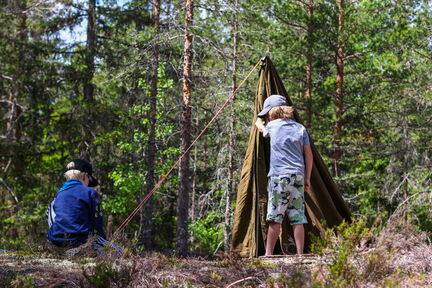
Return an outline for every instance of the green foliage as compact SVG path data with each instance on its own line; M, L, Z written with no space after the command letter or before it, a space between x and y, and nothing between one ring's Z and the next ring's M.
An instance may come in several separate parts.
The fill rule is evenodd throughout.
M425 203L421 204L415 204L410 206L410 212L419 228L423 231L427 232L430 239L432 239L432 214L431 207L430 203Z
M83 275L88 282L91 286L97 288L114 287L124 287L128 285L131 280L132 272L131 267L123 266L116 266L110 262L97 262L92 272L89 272L83 269Z
M104 210L109 214L113 214L114 215L118 214L123 215L133 210L133 209L136 204L136 195L139 195L142 190L143 180L141 171L136 169L136 164L140 165L141 161L137 163L132 163L123 165L116 168L109 174L110 179L112 179L116 193L113 195L108 195L102 205Z
M15 274L15 275L8 285L6 285L6 287L15 288L31 288L36 287L34 281L31 277L27 275Z
M189 228L192 234L196 240L193 244L193 248L200 251L207 253L213 253L221 242L223 238L223 226L219 224L221 216L214 212L210 212L207 216L199 218L195 222L190 224Z
M212 271L210 275L211 279L212 279L216 282L219 282L222 278L222 276L213 271Z
M261 268L275 268L275 265L274 264L263 261L261 261L257 260L259 261L254 261L248 264L248 266L252 267Z
M358 220L351 224L346 222L344 222L336 227L327 229L323 238L321 239L316 239L311 246L311 252L326 256L326 259L330 262L327 264L328 274L325 278L325 287L344 287L352 285L358 280L359 272L356 267L350 260L356 252L356 248L360 246L360 240L367 236L370 236L370 231L366 226L366 222L363 220Z

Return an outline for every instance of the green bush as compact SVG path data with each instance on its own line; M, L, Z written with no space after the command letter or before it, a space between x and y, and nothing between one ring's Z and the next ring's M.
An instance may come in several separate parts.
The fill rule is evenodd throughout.
M221 242L223 238L223 226L218 223L222 223L221 216L214 212L210 212L207 216L197 220L193 223L188 226L193 236L196 240L192 247L202 252L209 253L213 253Z
M315 275L315 277L321 279L316 282L317 287L324 284L324 287L343 287L352 286L357 280L361 279L358 269L350 260L357 255L357 247L359 247L361 239L370 236L370 229L367 228L365 220L357 220L352 223L342 222L339 226L325 230L324 238L320 239L315 238L311 246L312 253L315 253L326 256L326 263L324 263L320 273L325 273L325 275Z

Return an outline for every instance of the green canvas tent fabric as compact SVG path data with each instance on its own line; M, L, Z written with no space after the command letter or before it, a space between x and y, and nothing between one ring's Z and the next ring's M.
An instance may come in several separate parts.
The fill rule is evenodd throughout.
M264 100L272 94L278 94L286 97L289 105L293 105L269 57L262 57L261 62L261 68L259 72L259 81L256 95L254 115L247 149L241 174L241 178L238 188L232 238L232 251L237 252L244 257L256 257L264 254L265 250L264 242L267 234L267 224L265 220L267 203L267 175L270 151L269 140L263 137L255 127L256 115L262 110ZM343 220L349 221L351 213L340 193L319 153L314 146L311 138L311 146L314 158L314 163L311 178L311 190L305 194L306 212L309 223L305 227L306 234L305 251L308 251L310 240L309 234L322 235L324 228L321 224L323 219L329 227L340 224ZM275 254L287 254L296 252L292 239L292 230L285 215L282 227L282 233L275 249ZM301 122L297 113L293 115L297 122Z

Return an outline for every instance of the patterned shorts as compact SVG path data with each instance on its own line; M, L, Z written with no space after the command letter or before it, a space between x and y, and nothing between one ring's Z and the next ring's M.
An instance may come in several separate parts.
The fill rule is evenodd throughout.
M286 211L291 225L304 224L308 223L305 215L304 194L304 179L302 175L298 175L292 174L293 175L275 176L269 177L268 188L267 186L269 199L268 198L267 216L266 221L273 222L282 223L285 211Z

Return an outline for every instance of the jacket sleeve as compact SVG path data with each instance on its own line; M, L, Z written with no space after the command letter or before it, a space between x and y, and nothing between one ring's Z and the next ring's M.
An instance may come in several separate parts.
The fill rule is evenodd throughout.
M103 217L101 209L101 202L99 197L96 191L93 190L91 194L92 202L93 213L92 214L92 224L93 222L95 232L100 236L106 240L106 236L103 225L104 225Z

